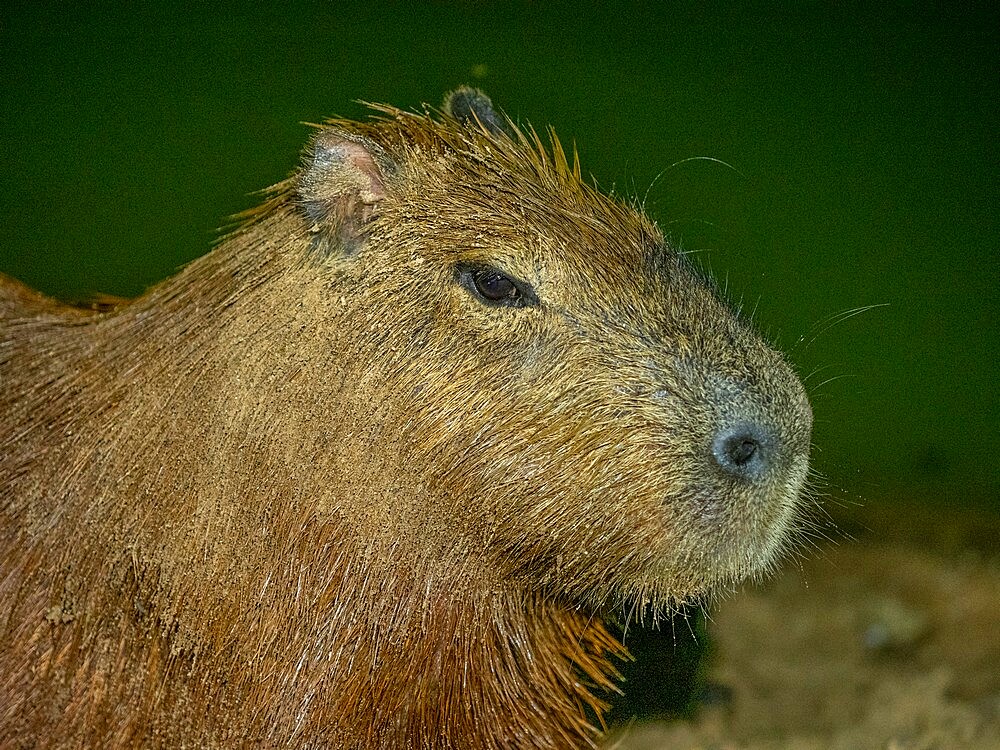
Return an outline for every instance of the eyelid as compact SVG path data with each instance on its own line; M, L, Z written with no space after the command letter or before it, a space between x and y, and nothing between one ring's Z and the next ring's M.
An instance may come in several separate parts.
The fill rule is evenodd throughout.
M537 306L539 302L538 298L530 284L509 273L499 266L489 263L474 263L463 262L455 264L455 280L484 305L492 307L522 307ZM496 273L510 280L518 290L519 297L497 301L488 300L480 295L476 289L473 279L476 273L491 272Z

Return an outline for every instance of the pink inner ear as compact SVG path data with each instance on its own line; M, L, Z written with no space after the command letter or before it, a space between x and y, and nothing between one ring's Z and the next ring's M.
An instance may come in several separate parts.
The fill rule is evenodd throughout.
M309 152L306 166L299 176L299 192L305 212L314 223L315 230L320 231L324 226L345 240L361 238L365 232L365 226L377 212L380 201L386 197L386 185L383 173L385 162L379 145L361 136L346 134L330 129L318 134Z
M342 134L331 131L321 134L314 143L312 164L308 168L305 175L306 190L318 197L354 193L361 202L371 204L385 198L385 189L381 169L371 150L379 148L374 144L355 140Z
M359 197L363 203L374 204L385 197L385 188L382 178L381 171L372 154L360 144L349 141L344 141L341 146L343 150L345 160L358 174L367 176L369 183L369 189L360 191Z

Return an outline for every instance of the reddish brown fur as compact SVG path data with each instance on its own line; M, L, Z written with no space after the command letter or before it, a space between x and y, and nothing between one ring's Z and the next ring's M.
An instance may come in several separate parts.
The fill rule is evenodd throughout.
M624 652L593 614L603 605L669 604L767 569L784 542L806 469L811 417L801 387L785 363L727 308L642 214L591 189L557 144L548 152L533 134L496 135L482 128L381 107L382 117L367 123L332 121L320 130L300 172L218 248L133 302L86 311L61 305L6 279L0 286L0 699L0 746L122 747L571 748L595 741L582 707L601 708L594 691L612 685L611 658ZM731 411L768 423L787 447L766 481L737 482L713 469L705 445ZM456 261L494 264L534 286L542 305L520 309L487 308L454 281Z

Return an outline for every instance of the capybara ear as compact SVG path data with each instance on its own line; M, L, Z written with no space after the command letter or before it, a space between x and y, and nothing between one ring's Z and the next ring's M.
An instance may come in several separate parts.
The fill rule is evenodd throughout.
M467 127L481 127L494 136L505 136L512 139L513 135L509 122L505 116L494 109L491 99L479 89L466 86L462 86L447 94L443 106L443 111Z
M318 236L315 245L329 251L339 251L349 255L357 252L367 233L367 226L377 213L379 204L386 197L386 175L392 171L392 163L381 147L363 136L339 132L333 128L323 128L315 137L306 152L306 163L298 178L298 193L301 205L311 224L310 230Z

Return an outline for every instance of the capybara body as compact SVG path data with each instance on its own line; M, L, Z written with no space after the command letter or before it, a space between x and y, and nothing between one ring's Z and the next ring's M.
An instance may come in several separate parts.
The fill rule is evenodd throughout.
M812 415L799 380L639 210L595 191L553 138L551 148L494 111L483 94L460 89L439 113L412 114L383 106L369 122L331 121L317 129L300 170L210 253L134 301L87 310L56 303L8 279L0 288L0 747L571 748L595 743L600 691L613 685L613 658L624 652L596 615L608 608L664 608L770 568L796 520L807 465Z

